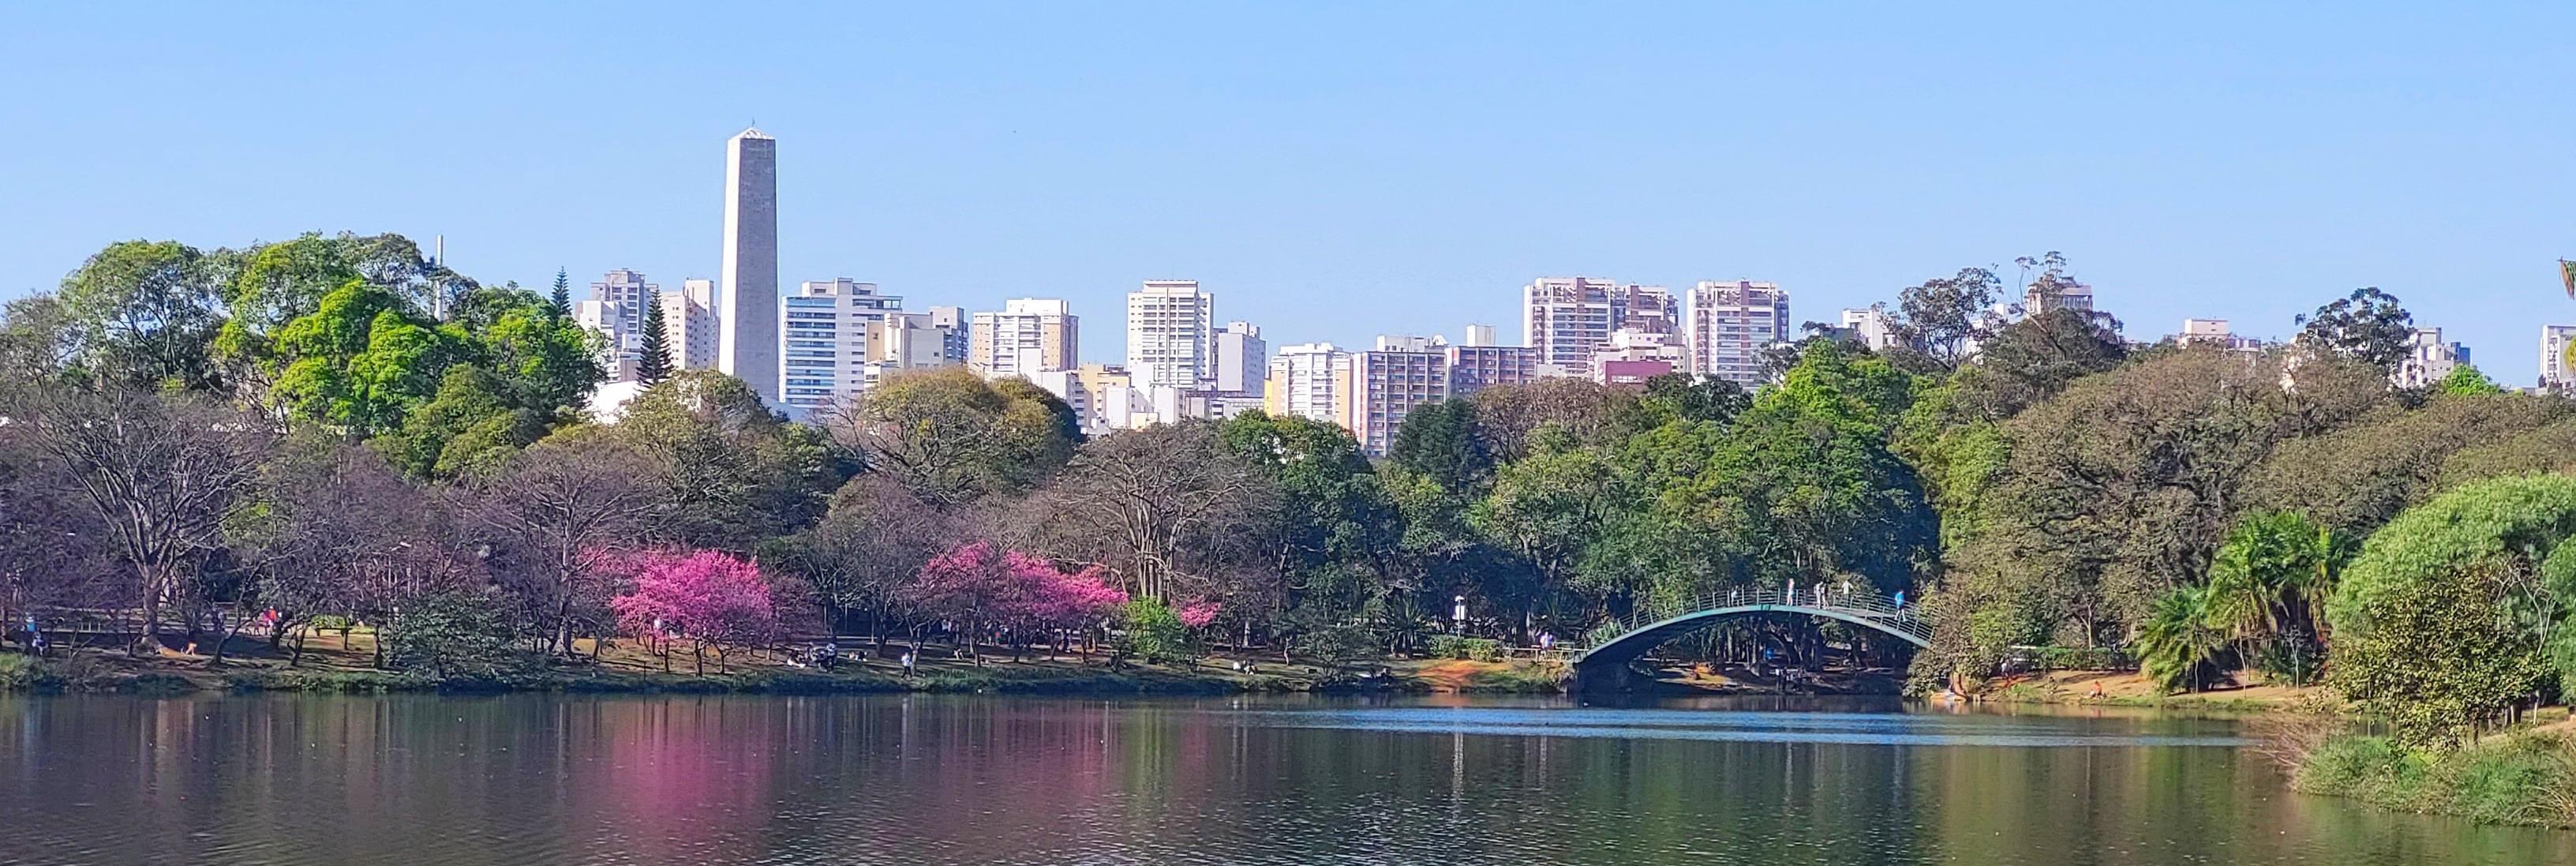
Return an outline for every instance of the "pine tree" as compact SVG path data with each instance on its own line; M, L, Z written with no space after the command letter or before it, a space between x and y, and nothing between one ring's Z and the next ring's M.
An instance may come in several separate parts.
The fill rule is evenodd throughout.
M664 323L663 307L660 293L655 291L648 294L641 317L640 354L636 369L637 380L648 386L657 384L671 377L675 366L672 361Z
M552 287L551 303L555 314L559 317L569 316L571 311L571 299L569 287L568 272L560 267Z

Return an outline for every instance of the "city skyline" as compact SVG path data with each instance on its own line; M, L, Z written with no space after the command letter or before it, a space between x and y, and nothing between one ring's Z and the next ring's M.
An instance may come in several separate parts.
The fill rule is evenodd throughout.
M845 275L972 310L1041 295L1105 316L1141 278L1187 275L1225 297L1224 317L1262 323L1278 343L1366 345L1376 333L1448 332L1469 320L1514 328L1513 288L1541 275L1599 274L1679 290L1703 280L1777 282L1813 321L1960 268L2061 249L2138 338L2166 334L2185 318L2225 318L2246 336L2287 337L2294 316L2363 285L2384 287L2514 385L2534 382L2534 323L2576 321L2551 260L2576 253L2572 119L2555 41L2576 10L2535 5L2440 16L2313 16L2259 9L2131 22L2102 9L2053 11L2041 44L1960 54L2024 23L2006 13L1885 9L1860 18L1803 10L1668 10L1668 14L1534 9L1483 17L1431 8L1284 16L1243 9L1143 17L1023 11L1008 28L932 10L811 11L794 31L639 9L613 17L556 9L514 10L515 35L470 28L471 7L426 23L366 9L326 26L368 29L382 39L310 38L307 58L264 57L255 40L198 39L249 25L211 10L175 10L142 22L42 6L16 14L26 68L61 69L57 85L24 87L0 119L49 133L0 143L0 169L48 213L0 233L0 297L50 289L102 243L140 236L230 247L317 230L446 235L451 263L480 279L541 287L556 272L635 268L665 285L718 276L719 181L707 173L706 144L753 122L795 143L780 190L780 284ZM889 78L834 65L819 47L873 31L891 69L971 49L1028 62ZM717 69L589 71L563 46L603 26L636 51L738 57ZM399 93L397 121L437 122L464 135L380 136L355 93ZM466 50L508 62L412 70L363 62L369 55ZM104 94L171 93L148 121L190 142L178 156ZM308 110L246 115L194 94L264 92ZM1741 65L1722 76L1698 61L1709 34L1726 33ZM296 74L308 62L354 70L336 83ZM1118 361L1115 340L1090 340L1082 361Z

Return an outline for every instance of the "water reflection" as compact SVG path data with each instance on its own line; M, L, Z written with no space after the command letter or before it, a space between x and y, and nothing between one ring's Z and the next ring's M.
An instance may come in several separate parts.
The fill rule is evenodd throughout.
M2576 834L2472 826L2288 794L2230 721L2127 713L1896 712L1894 704L1756 699L1626 708L1468 699L1379 702L1316 700L1078 701L910 697L274 697L160 700L89 697L0 699L0 862L379 863L1602 863L2576 863Z

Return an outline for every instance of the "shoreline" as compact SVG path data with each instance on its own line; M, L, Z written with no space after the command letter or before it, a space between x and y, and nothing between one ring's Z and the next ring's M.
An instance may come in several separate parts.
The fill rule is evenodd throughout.
M1559 672L1534 663L1449 660L1389 660L1364 673L1264 659L1251 673L1231 669L1232 658L1209 657L1188 665L1129 663L1112 670L1102 658L924 659L910 678L892 661L853 654L830 671L792 665L773 658L738 658L723 668L695 674L684 661L669 672L613 652L602 660L563 661L485 676L445 677L367 667L364 654L308 650L301 666L262 656L231 656L219 667L204 657L171 654L140 660L112 650L87 649L40 659L16 653L0 653L0 693L107 693L169 696L208 693L300 692L354 694L428 693L701 694L867 694L912 693L1029 695L1210 695L1260 693L1407 693L1558 694L1564 691Z

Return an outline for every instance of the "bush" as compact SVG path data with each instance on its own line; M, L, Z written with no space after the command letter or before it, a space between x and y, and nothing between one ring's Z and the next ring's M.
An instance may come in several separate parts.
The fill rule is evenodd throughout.
M1484 638L1472 638L1451 634L1434 635L1429 642L1430 653L1433 657L1440 658L1482 661L1496 661L1503 657L1502 645L1496 640Z
M2047 670L2097 671L2125 671L2135 669L2136 664L2117 648L2103 647L2072 647L2051 646L2038 648L2034 654L2034 661L2041 668Z
M2302 791L2351 797L2396 810L2455 815L2489 823L2576 826L2576 806L2564 792L2576 784L2576 747L2554 735L2527 733L2494 739L2450 753L2415 751L2388 737L2351 735L2328 740L2310 752L2293 774L2293 786Z
M517 634L499 601L485 593L456 591L422 597L395 616L383 633L390 666L440 680L496 680L525 666L525 661L514 647Z
M1148 662L1167 663L1191 661L1199 655L1190 631L1176 612L1166 605L1150 599L1135 599L1121 608L1121 618L1124 629L1118 640L1119 647L1129 654Z

